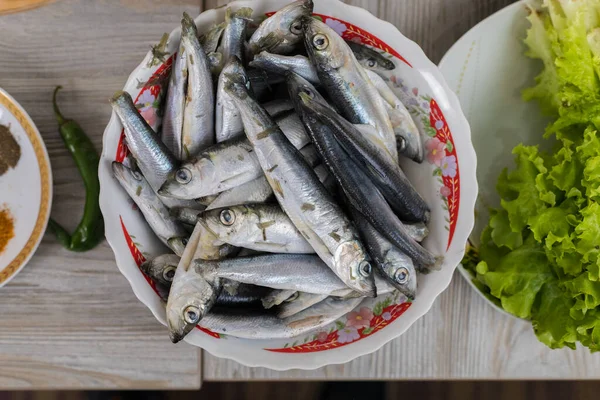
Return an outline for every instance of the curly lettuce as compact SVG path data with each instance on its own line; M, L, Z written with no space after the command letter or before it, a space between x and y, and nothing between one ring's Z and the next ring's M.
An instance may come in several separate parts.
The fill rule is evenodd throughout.
M541 139L557 141L552 153L542 153L537 146L518 145L514 150L516 168L502 171L497 181L497 190L501 198L500 208L491 210L489 224L483 231L478 252L478 263L470 262L477 286L494 299L509 313L531 321L537 337L550 348L575 347L577 342L593 351L600 351L600 137L600 0L546 0L539 9L532 8L528 19L531 24L526 36L527 56L541 60L543 67L533 86L523 92L523 99L537 101L542 112L554 118Z

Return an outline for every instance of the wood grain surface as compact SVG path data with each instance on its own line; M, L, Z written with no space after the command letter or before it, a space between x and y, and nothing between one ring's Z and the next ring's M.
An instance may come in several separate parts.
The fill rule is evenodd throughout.
M0 292L0 388L195 388L203 380L338 379L456 379L599 378L600 359L582 350L550 351L536 341L530 325L501 315L485 304L458 275L435 303L431 311L401 337L389 343L377 352L344 365L331 366L312 371L277 372L261 368L248 368L231 361L219 359L185 344L171 346L164 328L134 296L129 285L116 268L112 252L105 242L89 253L75 254L61 249L53 238L46 235L37 253L25 269ZM15 97L30 114L40 130L48 147L54 174L54 193L53 217L71 229L77 224L83 207L84 193L77 171L58 135L50 107L51 90L59 83L65 87L60 99L64 113L77 119L91 136L100 151L102 134L110 114L107 99L118 90L152 44L178 24L184 9L193 14L204 8L213 7L227 2L208 0L59 0L43 8L0 17L0 85ZM513 0L351 0L352 4L363 6L376 15L393 23L407 36L419 43L435 63L467 29Z
M36 254L22 272L0 292L0 389L22 388L196 388L200 386L200 353L195 348L171 345L165 329L135 297L128 283L117 269L112 251L105 242L92 251L81 254L64 251L48 233ZM162 1L158 0L61 0L39 9L0 17L0 86L14 96L30 114L41 132L49 152L54 176L54 200L52 216L70 229L75 227L82 213L85 192L75 165L64 147L51 112L51 93L56 84L65 86L59 100L64 113L76 119L93 139L97 149L101 151L101 137L110 115L109 97L124 84L127 77L161 35L177 26L184 10L196 15L202 7L199 0Z

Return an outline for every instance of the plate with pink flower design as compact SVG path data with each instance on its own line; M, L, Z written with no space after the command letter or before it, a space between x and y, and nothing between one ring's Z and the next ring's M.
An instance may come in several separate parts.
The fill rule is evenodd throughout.
M439 271L419 276L417 298L412 302L397 292L362 301L356 309L325 327L314 332L285 340L246 340L213 332L200 325L184 340L217 356L232 359L249 366L261 366L279 370L295 368L312 369L329 364L343 363L377 350L386 343L399 336L428 311L436 298L450 283L453 273L463 256L467 239L473 227L473 213L477 190L475 174L476 161L470 135L470 129L455 95L449 88L437 67L428 59L418 45L406 38L392 25L377 18L363 9L347 5L337 0L322 0L315 3L314 18L320 19L345 38L371 47L394 63L396 67L381 76L406 105L422 133L427 152L426 161L420 164L407 160L402 161L403 170L431 207L430 235L422 245L445 259ZM160 323L166 324L165 307L151 282L141 273L139 266L147 258L159 254L163 248L111 173L111 161L124 159L128 152L123 136L123 129L114 112L104 134L104 145L99 174L101 186L100 203L105 218L107 239L114 251L118 267L130 283L136 295L153 313ZM177 49L180 31L174 30L164 49L165 58L157 59L152 51L132 73L124 89L131 94L141 113L154 129L159 129L161 122L159 108L165 93L162 83L169 75L174 53ZM256 1L236 1L229 4L234 10L243 7L253 7L255 20L259 21L287 4L289 0L260 0ZM225 19L225 7L203 12L196 20L200 33ZM165 329L165 343L169 340Z

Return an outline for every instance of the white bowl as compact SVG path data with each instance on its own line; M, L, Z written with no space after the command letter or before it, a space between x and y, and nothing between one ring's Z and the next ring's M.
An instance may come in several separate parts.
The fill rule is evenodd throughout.
M524 56L525 46L523 42L528 28L526 1L520 1L506 7L479 23L457 41L440 62L440 68L450 87L457 95L472 129L473 144L478 158L477 178L480 190L475 209L476 218L471 240L477 248L481 233L489 221L489 207L499 207L500 199L496 189L496 182L503 168L515 168L513 150L520 142L527 145L544 144L541 138L549 120L541 114L537 103L522 101L521 94L523 89L532 85L535 77L541 70L541 62ZM472 283L473 275L460 264L459 272L479 294L492 306L502 313L516 318L491 301Z
M420 165L406 160L403 166L408 176L432 208L431 233L424 244L427 249L446 257L441 270L419 278L418 298L410 303L397 293L366 300L358 307L369 320L369 326L357 329L347 325L347 316L324 328L305 336L284 340L246 340L220 335L199 328L187 336L186 341L220 357L230 358L248 366L262 366L280 370L295 368L313 369L329 364L343 363L377 350L387 342L399 336L429 310L434 300L448 286L455 268L462 259L466 241L473 227L473 212L477 191L475 174L476 160L470 137L470 130L456 97L449 89L437 67L426 57L418 45L404 37L394 26L375 17L363 9L347 5L337 0L322 0L315 3L315 13L346 38L359 40L387 52L397 66L389 75L394 90L407 101L411 101L417 120L426 123L433 138L427 138L429 145L447 143L442 151L446 161L444 170L426 161ZM100 166L101 206L105 218L107 239L114 251L118 267L128 280L139 299L150 308L159 321L165 325L165 309L154 289L137 267L145 257L161 253L164 249L112 175L111 161L123 158L122 127L114 112L104 134L103 152ZM144 115L154 126L158 125L156 110L151 106L160 90L159 86L139 88L138 82L146 82L153 76L168 73L170 59L158 66L150 66L152 55L148 54L126 83L125 88L139 102L147 104L141 107ZM234 1L229 6L235 9L245 6L252 7L256 16L279 10L288 0ZM225 18L225 8L205 11L195 20L201 32ZM181 33L177 29L171 33L167 51L174 52ZM165 329L165 342L169 336Z

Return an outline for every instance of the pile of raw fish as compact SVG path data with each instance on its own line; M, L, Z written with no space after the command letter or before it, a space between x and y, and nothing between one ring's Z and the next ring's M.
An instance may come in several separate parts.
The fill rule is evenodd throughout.
M113 162L113 174L137 205L155 234L173 251L143 263L142 269L157 285L165 301L171 340L178 343L199 323L212 331L244 338L289 338L325 326L355 308L364 299L397 290L413 300L417 289L417 273L437 268L442 261L419 244L428 234L429 207L401 170L397 157L407 157L419 163L423 158L421 135L410 114L377 72L396 68L392 61L370 47L346 41L312 14L312 1L300 0L286 6L250 31L252 9L227 10L225 21L199 36L195 22L184 13L179 48L174 58L163 108L163 122L158 134L142 118L128 93L118 92L111 104L122 122L131 156L126 164Z

